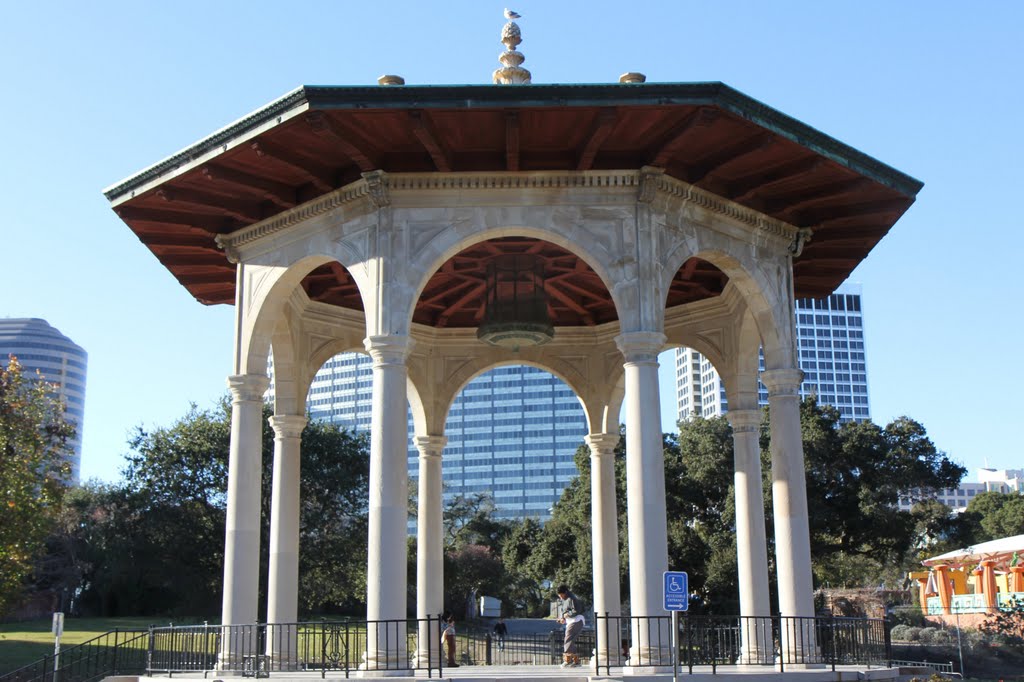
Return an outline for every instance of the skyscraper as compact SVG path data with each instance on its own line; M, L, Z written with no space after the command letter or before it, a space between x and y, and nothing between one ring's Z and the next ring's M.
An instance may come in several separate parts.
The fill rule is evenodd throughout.
M838 409L843 421L870 420L860 284L844 284L831 295L822 299L797 299L796 304L796 323L799 366L805 373L800 396L816 395L820 403L832 405ZM697 414L704 417L719 416L727 411L728 403L720 376L711 363L698 352L690 348L678 348L676 355L676 380L678 412L681 421ZM759 383L759 405L766 406L768 401L767 389ZM760 370L764 369L763 355L760 360Z
M572 457L586 434L585 414L572 390L550 373L524 365L497 367L473 379L462 390L449 411L445 431L448 441L443 454L442 472L446 498L486 491L494 497L497 518L546 518L568 483L578 474ZM322 366L312 382L306 403L311 417L362 430L370 429L372 378L371 358L354 352L334 356ZM419 453L412 444L413 426L410 418L409 474L417 477Z
M66 416L75 424L76 432L73 442L72 469L72 483L78 483L81 461L81 439L84 408L87 362L87 353L43 319L35 318L0 318L0 360L6 365L8 355L16 356L28 373L33 374L38 370L45 380L56 386L58 394L67 407Z

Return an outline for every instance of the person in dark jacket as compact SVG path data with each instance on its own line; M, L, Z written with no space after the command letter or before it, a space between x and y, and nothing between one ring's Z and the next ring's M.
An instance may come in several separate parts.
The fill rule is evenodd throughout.
M563 643L563 650L564 660L560 667L580 667L580 657L577 651L577 639L585 624L585 620L582 603L576 595L571 592L568 586L563 584L557 588L558 599L557 610L558 622L565 624L565 633Z

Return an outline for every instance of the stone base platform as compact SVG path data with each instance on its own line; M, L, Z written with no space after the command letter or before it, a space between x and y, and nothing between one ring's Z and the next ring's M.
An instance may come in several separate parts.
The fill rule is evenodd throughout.
M834 672L830 668L788 669L782 672L763 667L747 666L718 666L714 674L710 666L695 667L692 676L684 668L679 671L679 679L684 682L808 682L896 681L899 675L898 668L869 668L858 666L838 666ZM603 674L597 675L585 668L565 669L553 666L465 666L453 669L445 668L440 679L435 670L431 679L427 677L426 671L416 671L413 679L450 680L460 682L528 682L539 679L567 682L597 682L616 680L626 682L667 682L672 680L672 674L627 674L620 668L612 667L610 675ZM328 671L325 679L317 672L275 672L267 679L271 682L315 682L322 679L332 682L340 682L346 679L343 671ZM173 677L174 682L211 682L230 679L234 682L244 679L235 674L229 676L210 671L206 675L177 673ZM106 678L104 682L168 682L167 676L119 676ZM348 679L394 677L396 671L391 671L391 675L353 672Z

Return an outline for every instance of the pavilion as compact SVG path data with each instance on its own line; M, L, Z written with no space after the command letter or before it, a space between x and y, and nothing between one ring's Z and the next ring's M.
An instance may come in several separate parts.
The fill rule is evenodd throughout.
M532 84L518 51L519 28L510 21L502 32L506 48L493 85L415 86L389 75L376 86L304 86L104 191L116 213L192 296L202 303L236 305L234 365L228 380L233 399L222 624L254 623L257 617L262 397L268 386L268 354L273 357L275 442L267 615L269 623L295 623L297 611L300 440L308 386L321 364L339 352L361 350L374 359L367 587L368 621L404 620L406 613L407 406L411 404L420 455L416 611L421 619L442 609L441 471L447 409L468 380L500 364L530 364L554 373L575 391L586 411L593 476L594 610L620 614L613 450L619 438L619 410L625 404L630 601L632 617L662 615L662 574L668 567L657 355L668 347L690 345L713 361L726 385L734 436L739 585L742 616L769 616L768 562L759 455L758 350L763 347L762 381L768 389L779 611L785 616L813 616L808 517L800 427L794 297L825 297L843 282L914 201L922 183L721 83L650 83L634 72L613 84ZM543 321L505 312L500 325L479 331L519 290L541 305ZM405 667L404 640L367 648L365 668ZM631 661L639 673L661 642L635 620ZM488 273L502 263L530 262L510 280ZM783 637L784 655L813 640ZM616 645L598 638L599 654L615 655Z

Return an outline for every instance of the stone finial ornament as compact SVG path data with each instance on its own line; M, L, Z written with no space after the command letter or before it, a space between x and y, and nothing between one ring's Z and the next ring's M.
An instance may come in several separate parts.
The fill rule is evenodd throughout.
M525 59L524 55L515 48L522 42L520 27L512 20L522 17L518 13L505 8L504 15L509 21L502 27L501 42L506 46L506 50L499 56L499 60L503 66L493 72L493 83L498 84L531 84L531 75L530 71L520 66Z

